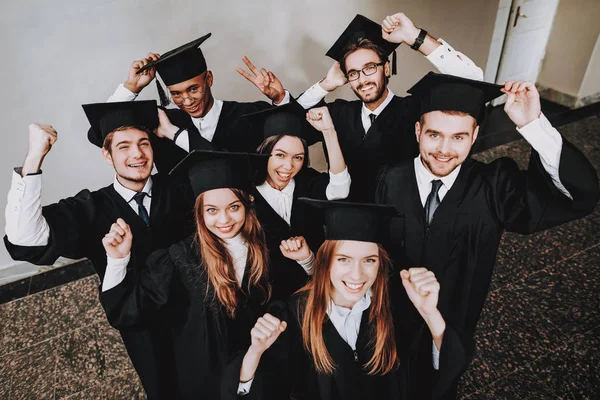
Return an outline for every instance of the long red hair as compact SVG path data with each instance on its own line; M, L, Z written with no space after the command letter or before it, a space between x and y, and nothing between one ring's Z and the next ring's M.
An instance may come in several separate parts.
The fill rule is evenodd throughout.
M325 345L323 334L323 326L326 320L332 292L332 286L330 278L330 272L336 252L342 241L327 240L320 247L315 258L313 279L299 291L304 294L305 302L300 303L303 310L299 310L301 322L303 343L306 350L312 355L317 371L326 374L332 374L336 367ZM383 375L388 373L398 365L392 314L387 281L387 275L391 265L390 257L382 246L378 244L379 258L379 265L377 277L373 284L369 318L372 339L369 344L374 350L372 358L364 365L370 375Z
M237 307L238 299L237 295L238 285L232 259L223 240L218 237L207 228L203 218L204 192L197 197L195 205L195 216L197 228L196 239L198 243L203 266L207 272L209 285L214 292L219 302L224 308L230 317L234 317ZM257 218L250 195L244 191L237 189L230 189L242 203L245 208L245 221L240 233L248 245L248 257L247 262L250 267L250 274L248 282L248 293L252 293L252 289L257 290L262 298L262 303L266 303L269 299L271 294L271 288L268 275L269 270L268 266L269 262L268 251L264 232Z

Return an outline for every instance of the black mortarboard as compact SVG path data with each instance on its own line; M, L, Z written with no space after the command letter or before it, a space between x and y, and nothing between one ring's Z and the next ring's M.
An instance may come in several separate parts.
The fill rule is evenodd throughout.
M212 189L229 188L240 189L249 192L252 190L254 172L260 169L265 169L270 155L200 150L195 150L190 153L179 163L171 170L170 175L180 171L187 171L189 175L191 185L195 196Z
M367 242L383 243L387 242L389 235L391 218L399 216L397 209L393 206L387 205L355 203L335 201L318 200L301 197L300 200L307 204L324 210L325 220L325 240L351 240Z
M450 75L440 74L429 72L407 92L418 97L420 104L420 115L433 111L459 111L473 116L480 125L485 113L485 104L490 101L502 95L501 90L503 86L486 82L468 79Z
M358 42L363 39L368 39L376 45L381 48L387 57L393 53L392 68L392 73L396 74L396 55L395 51L399 44L390 42L382 38L382 27L375 22L357 13L356 16L333 45L325 54L340 63L347 49L347 47Z
M139 69L137 73L140 73L149 68L155 67L162 80L167 86L186 81L201 74L207 70L207 63L199 46L212 35L209 33L199 38L161 55L159 60L150 62L145 66Z
M305 140L309 146L322 139L322 134L314 128L306 119L306 110L296 102L292 102L284 105L271 108L257 112L243 115L242 118L249 123L250 128L252 132L262 135L263 139L282 134L299 137Z
M144 101L135 101L86 104L82 106L91 125L91 129L88 133L88 138L91 143L99 147L102 147L105 137L116 129L123 126L142 127L152 131L158 126L159 122L158 118L157 105L156 100L146 100Z

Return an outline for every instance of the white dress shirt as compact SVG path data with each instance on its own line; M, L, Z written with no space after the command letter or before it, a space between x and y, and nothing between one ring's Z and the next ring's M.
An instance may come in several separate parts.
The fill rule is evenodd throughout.
M135 213L139 215L138 211L139 209L137 202L132 199L138 193L119 184L121 183L118 180L117 176L115 176L113 184L115 191L125 199L135 212ZM143 197L143 203L144 207L150 216L151 205L152 191L153 182L150 176L142 190L142 191L148 195Z
M441 44L425 58L431 62L431 63L440 73L463 77L468 79L479 80L483 80L483 71L471 60L465 55L453 49L450 45L440 38L438 40ZM329 92L325 91L318 82L302 94L296 101L304 108L307 109L312 107L321 101ZM363 126L370 126L370 122L366 125L363 117ZM365 128L365 132L369 129Z
M224 239L225 245L232 259L236 278L239 286L241 287L247 263L248 246L245 240L243 239L241 234L239 234L233 238L229 239Z
M374 114L377 118L385 108L393 99L395 95L388 86L388 93L385 100L376 109L372 111L368 109L364 102L362 105L361 110L361 118L362 124L366 134L372 125L370 117L369 118L370 114Z
M198 130L201 136L210 142L212 142L216 130L223 105L223 101L215 99L212 107L204 117L198 118L191 117L193 124ZM135 100L138 95L125 88L123 84L120 84L112 95L109 97L108 102L131 101ZM189 134L187 130L185 130L180 133L175 141L175 144L187 152L189 152ZM286 104L290 102L290 94L286 89L284 99L279 103L274 105L278 106Z
M8 194L8 200L5 212L5 232L10 242L15 245L26 246L46 246L50 237L50 228L42 213L41 193L42 189L42 172L21 177L20 172L13 171L11 187ZM123 197L130 205L136 214L138 213L138 204L131 199L137 193L122 186L115 177L113 184L115 191ZM152 181L151 176L142 190L149 195L144 197L143 203L150 216Z
M558 132L550 123L542 113L540 117L536 119L525 126L517 130L540 156L541 161L544 168L551 178L556 188L572 200L572 196L560 181L559 174L559 164L562 147L562 138ZM442 185L438 191L438 195L441 201L450 189L458 176L461 166L459 166L447 176L440 178L435 176L426 169L419 155L414 160L415 173L421 202L424 206L427 198L431 190L432 185L431 181L435 179L441 179Z
M285 220L289 227L291 224L291 214L293 202L293 195L295 187L295 180L292 178L288 184L281 191L274 188L266 181L262 184L256 187L259 192L267 202L280 217Z

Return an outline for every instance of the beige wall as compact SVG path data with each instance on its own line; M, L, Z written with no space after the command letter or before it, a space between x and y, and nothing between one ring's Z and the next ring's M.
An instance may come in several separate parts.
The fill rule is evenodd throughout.
M599 35L595 46L591 56L590 61L581 86L579 94L579 97L584 98L595 95L600 93L600 35Z
M21 163L27 149L27 125L32 122L52 123L59 132L59 139L44 163L43 204L71 195L83 188L93 189L109 184L113 177L111 170L103 161L99 150L88 143L86 136L88 126L80 104L105 101L117 85L125 79L130 63L151 51L163 52L208 32L214 33L203 47L215 79L213 88L216 98L243 101L263 99L256 89L235 73L235 67L241 65L241 55L248 55L257 66L272 69L292 93L298 94L324 76L332 61L323 55L355 14L361 13L377 21L394 12L403 11L434 35L442 37L469 56L480 66L485 66L498 5L497 1L465 0L390 0L362 1L355 0L255 1L229 0L209 1L109 0L59 0L51 2L39 0L3 1L0 7L0 45L3 79L0 107L4 124L2 135L5 145L0 148L0 193L10 187L11 169ZM430 69L428 61L403 45L399 52L399 75L391 80L392 90L400 94ZM12 263L3 246L0 250L0 267ZM153 84L142 93L141 98L157 98ZM351 92L345 88L338 93L351 98ZM4 209L7 197L3 194L0 208ZM0 227L5 225L1 212Z
M590 61L590 57L595 46L600 32L600 0L561 0L558 7L548 45L546 54L537 83L545 87L571 96L578 97Z

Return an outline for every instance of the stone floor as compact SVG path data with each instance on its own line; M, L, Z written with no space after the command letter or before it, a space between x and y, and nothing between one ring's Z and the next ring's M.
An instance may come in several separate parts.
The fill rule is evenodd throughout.
M600 207L591 216L540 233L528 236L505 233L499 252L494 279L476 334L477 350L473 363L463 378L460 390L462 399L600 399L600 223ZM0 305L0 399L131 399L144 398L144 394L117 332L108 325L97 299L98 277L90 276ZM595 116L561 127L560 132L586 153L596 168L600 170L600 118ZM521 140L477 154L476 158L486 160L507 155L525 165L529 152L528 145Z

